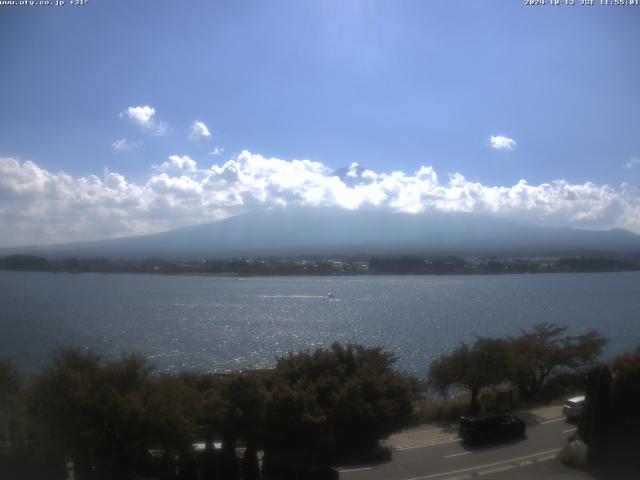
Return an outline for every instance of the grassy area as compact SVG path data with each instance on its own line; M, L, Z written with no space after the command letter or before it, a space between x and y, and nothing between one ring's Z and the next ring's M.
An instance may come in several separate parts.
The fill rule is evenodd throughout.
M456 420L463 414L468 413L470 401L469 394L463 394L449 399L443 399L423 398L417 401L414 405L414 410L411 419L411 424L416 425L440 421L452 421Z
M460 416L470 413L470 395L467 391L453 397L444 399L425 396L415 402L411 422L415 426L427 423L446 421L457 421ZM562 404L567 396L575 392L569 391L559 393L555 391L555 395L545 395L536 401L521 402L516 388L512 388L512 409L525 409ZM482 410L486 412L500 411L496 406L496 397L497 391L508 391L508 387L504 386L498 390L490 388L482 389L479 396Z

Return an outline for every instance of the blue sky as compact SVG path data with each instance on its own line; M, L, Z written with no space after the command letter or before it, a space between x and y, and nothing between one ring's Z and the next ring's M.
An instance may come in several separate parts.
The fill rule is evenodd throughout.
M250 209L295 203L336 204L350 209L369 205L406 211L442 210L486 212L544 223L595 228L626 227L640 233L640 88L640 6L524 6L522 2L330 1L153 1L90 0L87 6L42 7L0 6L0 175L0 226L7 234L1 244L44 243L144 233L219 218ZM359 180L359 191L331 180L333 170L356 163L373 174ZM209 136L193 135L195 122L207 128ZM433 174L418 176L421 167L430 167ZM450 183L451 173L465 177ZM525 178L529 187L515 188ZM311 161L293 165L293 159Z

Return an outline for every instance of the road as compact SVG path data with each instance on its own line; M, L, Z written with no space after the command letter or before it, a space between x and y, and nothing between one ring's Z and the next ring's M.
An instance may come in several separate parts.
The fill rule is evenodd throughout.
M498 479L518 477L523 480L527 478L555 478L548 470L562 470L557 478L590 478L583 473L570 471L559 465L556 456L559 451L576 428L562 417L557 409L557 415L549 415L545 418L528 415L522 416L528 423L526 438L474 447L465 446L459 440L454 429L428 428L399 434L391 438L392 458L389 462L370 465L351 465L338 468L341 480L460 480L480 476L494 476ZM543 475L535 474L547 470Z

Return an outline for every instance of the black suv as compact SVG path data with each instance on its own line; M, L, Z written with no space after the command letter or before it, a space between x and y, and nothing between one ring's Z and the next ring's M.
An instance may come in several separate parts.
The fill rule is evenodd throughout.
M524 436L526 429L525 422L514 416L502 414L475 414L477 415L462 416L460 419L459 435L462 440L468 443L475 443Z

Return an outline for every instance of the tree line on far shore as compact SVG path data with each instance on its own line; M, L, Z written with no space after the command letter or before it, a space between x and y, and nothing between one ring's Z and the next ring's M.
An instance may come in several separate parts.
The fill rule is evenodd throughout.
M67 479L68 463L72 462L76 480L177 479L313 479L336 478L330 466L342 462L385 459L390 453L381 448L379 441L416 420L425 388L444 394L451 387L471 393L467 412L478 411L480 391L489 388L515 388L522 405L531 404L587 387L592 398L598 398L598 411L592 406L588 416L591 427L581 427L597 453L604 440L613 435L601 418L617 418L615 425L623 425L619 412L625 411L637 423L640 411L632 411L625 395L638 402L640 351L616 358L615 365L624 365L624 384L618 367L594 378L596 366L606 340L595 331L570 336L565 327L543 322L515 337L493 338L479 337L471 344L464 343L431 363L426 384L393 369L395 356L381 349L352 344L340 345L280 357L273 369L221 374L195 373L155 374L142 356L133 354L109 361L89 351L66 349L53 353L50 365L27 383L9 361L0 361L0 471L15 480Z
M0 270L23 271L41 271L79 273L129 273L266 276L277 275L351 275L374 274L428 275L493 274L635 271L640 270L640 259L628 257L599 257L589 256L542 258L499 258L491 256L470 259L452 255L393 255L369 257L364 255L349 256L336 254L333 258L312 256L305 258L275 257L257 258L210 259L172 260L155 257L137 260L101 258L79 258L71 257L57 260L31 255L10 255L0 258Z

